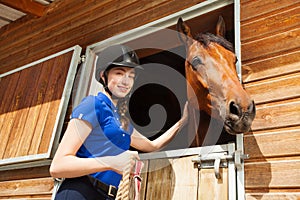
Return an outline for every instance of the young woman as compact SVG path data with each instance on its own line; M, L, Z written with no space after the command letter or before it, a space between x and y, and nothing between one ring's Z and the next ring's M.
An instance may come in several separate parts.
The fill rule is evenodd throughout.
M95 77L103 86L105 91L101 92L96 96L88 96L74 109L66 131L61 141L50 167L50 174L56 178L66 178L60 187L55 199L70 199L74 200L79 199L103 199L107 200L115 198L117 190L122 174L126 167L134 165L136 159L139 159L137 151L129 151L130 145L138 150L145 152L150 152L159 150L169 143L175 136L178 131L186 124L188 116L186 104L181 119L162 135L155 140L151 141L136 130L130 123L126 116L128 99L135 80L137 71L141 69L138 58L135 52L127 46L121 45L115 45L107 48L98 55Z

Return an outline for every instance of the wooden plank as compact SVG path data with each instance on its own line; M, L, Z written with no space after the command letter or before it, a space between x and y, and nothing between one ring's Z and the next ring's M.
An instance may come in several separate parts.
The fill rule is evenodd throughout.
M47 194L43 195L29 195L31 196L26 195L22 195L14 197L0 197L1 200L5 200L18 199L23 199L38 200L49 200L51 199L51 195L50 194Z
M29 154L46 153L49 147L50 140L54 126L55 120L57 113L58 106L60 102L62 96L63 88L65 84L66 76L68 71L71 58L73 52L69 52L60 56L48 61L43 65L56 66L52 68L51 76L48 78L46 93L43 102L41 106L40 113L36 125L34 135L32 139L31 144L29 150Z
M260 18L265 15L270 15L273 13L277 13L281 10L287 7L293 7L296 3L297 5L297 1L293 0L279 0L281 1L273 0L264 1L262 0L248 1L242 0L241 3L241 21L242 23L247 20Z
M37 80L36 86L34 90L28 91L32 94L33 98L29 109L28 110L28 116L26 121L25 124L23 132L26 137L22 136L18 142L18 146L15 147L15 148L17 152L15 156L23 156L27 155L31 145L32 139L34 136L35 131L37 122L39 117L41 117L40 115L41 107L47 92L47 87L49 76L49 75L52 76L51 71L52 65L47 65L41 63L41 64L37 65L36 67L40 68L40 74Z
M71 51L57 57L22 70L20 72L9 75L3 79L3 83L17 82L18 88L14 84L10 84L17 89L15 89L13 95L4 95L9 99L11 99L10 104L7 99L3 101L7 104L10 110L4 110L7 109L3 106L3 113L0 118L4 123L1 129L1 150L2 158L13 158L23 156L34 155L40 153L47 153L55 124L58 110L61 100L73 52ZM11 79L10 82L5 81L7 79Z
M147 190L146 199L171 199L173 192L171 183L173 182L171 173L174 173L172 169L170 161L166 159L159 159L155 160L151 160L149 164L149 168L150 172L149 171L148 177Z
M38 153L45 153L48 151L50 142L54 128L57 116L60 103L61 103L63 91L64 89L67 76L73 53L73 51L66 54L64 54L60 56L55 59L54 66L56 66L56 68L53 72L52 77L58 77L51 80L49 80L47 92L52 93L53 95L49 112L47 117L46 122L43 127L44 131L40 140L39 143Z
M14 92L14 96L11 103L11 108L5 120L8 123L5 123L2 129L3 133L10 135L6 143L3 144L7 147L3 153L3 158L8 158L12 156L13 158L14 151L14 147L15 147L17 143L16 142L19 138L22 133L22 131L14 131L19 129L22 130L24 124L22 124L22 120L26 119L26 114L22 115L22 112L29 106L30 98L30 94L27 93L32 85L28 84L28 80L30 80L34 73L34 69L33 68L29 68L25 70L24 70L20 73L20 77L18 81L18 86Z
M170 183L173 185L174 189L173 195L172 199L184 199L186 198L186 194L189 194L189 198L193 199L197 199L193 197L197 194L197 182L198 182L197 178L198 170L196 166L195 168L191 160L194 156L188 156L183 158L173 159L172 162L172 169L173 167L175 177L173 178L174 182Z
M78 3L72 7L75 7L70 9L68 17L62 17L67 15L63 12L55 12L53 19L44 18L38 21L38 25L35 27L30 26L24 27L24 33L23 30L21 35L18 31L15 36L9 37L7 42L6 40L2 49L6 51L10 51L13 53L24 45L24 43L34 37L37 39L29 44L33 46L45 40L49 39L49 37L55 38L59 35L65 34L75 28L80 29L90 23L96 21L96 26L102 26L104 27L110 24L111 22L117 16L115 16L109 20L104 20L100 19L108 15L113 16L112 12L113 13L116 9L116 4L110 0L102 2L102 1L98 4L94 4L91 6L86 2ZM133 3L138 0L132 0L128 1L123 1L118 3L118 7L125 8L129 5ZM72 9L76 9L79 10L79 13L72 11ZM67 11L68 7L63 9ZM123 17L127 18L125 13ZM34 30L30 30L31 27ZM11 45L8 43L11 42ZM0 59L2 59L1 55ZM134 10L131 11L134 12ZM51 34L48 33L51 32Z
M112 3L105 5L105 10L103 6L102 6L95 10L87 10L88 14L87 12L84 16L79 16L71 21L66 22L67 24L62 24L62 26L56 26L51 29L51 34L48 32L42 32L39 34L34 35L35 39L29 43L30 51L32 51L36 48L40 48L42 47L41 43L46 43L50 40L55 40L56 45L59 45L59 43L64 42L73 38L83 37L86 33L85 34L85 30L87 30L91 33L96 31L97 28L101 33L101 29L106 28L115 23L125 20L138 13L150 8L158 4L162 1L168 1L164 0L156 1L152 3L146 2L146 0L142 0L145 2L140 1L136 2L129 1L123 1L120 3L120 8L117 12L122 12L122 15L116 15L116 5ZM3 50L10 52L14 54L26 55L26 52L21 51L20 49L24 48L24 43L18 43L20 44L9 45L5 45L8 47ZM140 6L141 10L133 9L134 7L138 7L143 3L143 7ZM48 42L47 47L52 46L54 42ZM0 55L0 61L6 56L4 55ZM64 13L60 13L61 16Z
M246 61L256 59L261 59L265 58L279 55L285 52L288 52L292 50L297 50L298 47L299 49L300 37L300 29L299 27L289 31L280 33L267 37L263 39L250 42L241 44L242 58L243 62Z
M253 62L243 62L242 71L243 82L246 83L263 79L268 78L294 73L300 71L299 64L300 66L300 51L298 50L299 51L295 51L288 53L265 59L260 60L256 60Z
M259 131L249 134L244 134L244 145L245 153L250 155L250 163L252 159L261 159L275 157L284 157L291 156L300 155L300 126L296 127L291 127L279 129L264 131Z
M44 165L46 166L33 167L29 168L17 169L13 170L1 171L0 182L13 180L32 179L39 178L43 178L50 177L49 168L51 166L47 165Z
M55 89L51 88L52 84L58 79L57 74L55 76L54 71L58 70L53 67L52 67L50 72L49 75L50 75L46 85L44 86L47 88L46 91L43 101L42 105L41 103L40 111L36 124L34 131L34 132L28 153L30 155L39 153L38 152L38 151L42 137L45 131L48 131L48 135L50 131L51 133L53 129L49 130L45 130L45 126L48 115L49 115L51 104L54 100L53 96L54 90ZM53 59L48 61L44 64L51 66L56 66L54 65L54 61ZM48 142L50 141L46 141L44 142Z
M31 14L39 17L43 16L44 12L45 12L46 6L43 5L34 1L30 0L1 0L1 3L13 8L14 8L28 14Z
M32 101L34 97L34 93L38 80L39 75L41 70L39 66L32 66L32 67L22 70L20 76L20 81L17 88L15 97L20 103L18 107L16 108L15 112L17 113L11 130L6 133L10 135L7 145L4 156L4 158L8 158L17 157L17 149L23 144L19 142L22 141L22 138L27 139L26 123L29 120L28 117L29 110L32 105Z
M300 175L299 171L300 167L300 157L293 157L289 159L284 158L276 160L266 160L261 162L249 163L245 163L245 185L246 189L253 189L276 188L299 188L300 184Z
M45 20L41 18L35 18L35 20L32 20L33 16L29 15L25 15L22 19L17 19L19 20L15 21L13 25L9 24L7 27L3 28L0 29L0 37L2 41L2 39L8 37L9 35L13 35L17 33L19 29L20 30L26 29L31 26L32 26L33 23L40 23L41 20ZM49 9L48 7L47 13L50 14L56 11L56 9L54 8L60 7L65 8L68 15L72 15L70 13L74 12L72 9L70 12L70 7L74 6L74 4L78 3L80 0L79 0L75 2L71 0L67 0L63 1L55 1L48 5ZM32 29L32 31L36 32L36 29ZM26 34L31 33L29 32L23 32ZM47 19L50 20L53 18L51 16L51 19ZM77 12L81 11L79 10L79 8ZM55 19L58 20L59 18ZM80 4L79 4L80 6L82 5ZM3 38L1 38L2 37L3 35Z
M300 72L296 73L277 77L260 81L252 82L254 83L244 84L246 90L251 96L254 100L256 104L266 103L267 102L278 101L286 99L295 98L300 96Z
M88 43L89 42L94 41L93 43L99 42L99 38L104 35L108 36L105 39L118 34L132 29L143 25L164 17L194 5L203 1L203 0L198 1L196 0L192 0L190 1L176 1L176 3L169 1L156 5L153 7L143 11L141 11L130 16L128 16L126 20L119 20L118 22L114 23L102 30L96 30L95 29L94 34L89 34L84 37L84 43ZM112 34L111 30L117 30L117 32L113 33ZM132 9L136 9L133 6ZM126 27L126 29L123 28Z
M187 156L187 157L176 159L161 159L151 160L149 164L149 170L146 193L145 199L185 199L187 193L191 199L196 199L197 195L197 189L198 169L194 167L193 163L191 162L192 156Z
M261 18L251 23L241 24L241 42L243 43L251 40L255 40L281 32L284 32L288 30L293 29L300 26L300 3L296 8L296 6L291 8L291 9L263 18Z
M293 192L294 191L288 192L270 192L266 191L264 192L260 192L262 193L257 192L249 193L246 194L246 200L258 200L256 199L263 200L275 200L273 199L280 200L293 200L300 199L300 193L299 191Z
M297 98L293 99L279 102L271 103L266 104L257 106L257 113L252 125L251 129L254 131L259 130L271 129L283 127L296 126L300 124L300 98Z
M57 113L65 83L72 55L72 51L67 54L64 54L59 57L25 69L21 71L20 80L16 91L16 95L11 112L9 120L11 121L8 126L5 126L1 131L10 137L6 139L2 141L7 143L2 145L5 149L3 158L14 158L14 157L30 155L40 153L38 152L45 153L48 151L50 141L56 118ZM45 70L40 78L39 76L42 66ZM51 60L58 60L56 62Z
M52 193L53 185L53 178L49 177L45 178L29 179L24 180L20 180L6 181L0 182L0 197L16 197L20 195L24 196L25 195L44 195L44 194L48 195Z
M14 104L12 104L17 86L18 86L18 82L20 73L18 72L13 74L9 77L4 77L0 79L1 85L0 83L0 88L1 96L0 94L1 99L0 114L0 140L2 145L0 145L0 158L3 158L8 139L9 139L9 135L6 131L8 127L6 126L10 126L13 125L9 123L11 118L12 118L14 113L9 111L13 110Z
M192 1L178 1L177 3L166 1L166 4L161 6L149 7L149 4L152 5L157 2L140 2L140 4L124 8L125 10L120 9L109 18L109 16L105 16L105 20L103 18L91 21L85 25L78 27L73 27L73 29L56 36L52 37L55 33L52 34L48 32L49 35L41 41L34 37L29 40L27 40L17 52L6 51L5 55L0 55L2 63L2 67L0 69L0 73L19 66L25 63L29 63L35 60L77 44L84 47L93 43L98 42L109 37L136 27L183 9L196 4L199 3L199 0L194 0ZM18 58L18 62L12 61L9 59L8 55L13 55ZM107 30L103 31L101 27L105 21L110 22L105 26ZM125 12L126 10L133 15L125 15L128 17L123 17ZM63 29L67 25L65 24L60 28ZM138 6L143 9L137 10ZM51 18L51 14L47 17ZM112 19L118 20L114 22ZM148 8L148 10L142 10ZM32 24L33 27L36 24ZM122 14L117 14L122 12Z
M199 190L198 199L200 200L217 199L224 200L228 199L228 169L226 168L220 168L221 179L216 179L214 171L214 169L202 169L200 170L199 179ZM189 193L185 193L185 195L187 194ZM184 199L186 198L181 198ZM193 199L195 198L190 198Z

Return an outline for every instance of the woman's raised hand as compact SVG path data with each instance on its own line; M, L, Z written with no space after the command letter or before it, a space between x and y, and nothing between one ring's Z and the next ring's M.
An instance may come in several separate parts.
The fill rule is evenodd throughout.
M181 122L181 127L182 127L187 124L188 120L188 102L186 102L184 108L183 113L180 120Z

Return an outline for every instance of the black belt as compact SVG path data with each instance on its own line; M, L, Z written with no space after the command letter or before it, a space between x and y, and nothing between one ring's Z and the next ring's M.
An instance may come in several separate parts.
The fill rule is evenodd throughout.
M112 185L108 185L89 175L86 177L88 177L93 186L97 189L99 189L105 192L108 196L115 197L116 197L117 193L117 191L118 191L116 187Z

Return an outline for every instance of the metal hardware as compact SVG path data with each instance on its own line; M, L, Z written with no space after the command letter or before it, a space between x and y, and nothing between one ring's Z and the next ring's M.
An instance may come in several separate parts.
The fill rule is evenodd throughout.
M249 154L242 154L242 151L240 150L236 150L234 153L234 159L235 167L239 170L243 169L242 168L242 160L248 159L250 158Z
M83 55L81 57L80 55L79 63L77 64L81 64L85 62L86 61L86 57L87 56Z
M222 159L219 158L215 159L214 164L214 168L215 176L218 180L219 179L221 178L220 171L220 164L221 160Z
M112 193L112 190L113 188L116 189L116 187L112 185L109 185L109 187L108 196L115 197L115 194Z
M229 155L223 152L224 153L219 153L204 155L206 156L200 155L197 157L192 159L192 163L193 162L198 165L199 170L200 169L203 169L214 168L216 178L219 179L221 178L220 171L220 167L222 167L223 168L228 166L228 161L234 161L236 169L239 170L240 170L242 165L242 160L250 158L248 154L242 154L241 151L236 151L231 155Z

